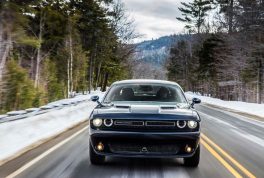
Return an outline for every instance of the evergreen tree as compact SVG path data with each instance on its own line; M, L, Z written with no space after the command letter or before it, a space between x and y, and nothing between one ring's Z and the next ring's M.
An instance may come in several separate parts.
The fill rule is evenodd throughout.
M186 23L185 28L189 30L190 32L197 31L198 34L202 33L201 32L201 28L204 24L205 23L205 19L207 16L208 14L206 13L212 9L212 5L210 0L194 0L194 1L189 3L181 2L181 3L183 7L181 7L178 9L182 12L182 16L184 17L177 17L176 19L178 20Z
M1 43L0 48L0 73L1 89L0 93L1 103L1 109L7 110L15 108L22 108L26 106L37 106L52 101L67 97L74 91L83 92L100 86L104 88L113 81L126 77L127 73L124 66L125 60L132 54L133 48L127 47L127 42L133 35L132 22L126 23L124 13L121 8L117 13L113 13L115 8L112 0L71 0L67 1L63 0L27 0L23 1L15 0L4 0L0 2L0 39ZM22 70L31 82L26 82L28 86L32 87L32 80L34 80L34 98L28 95L28 89L24 87L24 98L30 98L27 104L23 97L19 97L19 101L13 100L8 104L3 102L7 95L2 87L6 84L16 83L14 78L10 83L8 76L2 81L1 79L7 68L6 62L11 59L17 60L17 69L13 72ZM12 90L14 95L20 94L18 90ZM10 106L11 102L17 106Z
M262 0L258 0L244 1L240 0L240 6L242 7L241 14L237 19L240 31L243 35L245 40L245 44L247 44L247 48L244 49L250 54L247 58L247 63L246 70L249 74L243 76L248 78L252 76L251 81L256 81L256 86L257 90L256 95L257 101L259 104L262 102L264 93L263 87L264 79L264 52L263 54L264 48L264 30L263 32L264 24L264 3Z
M225 15L227 23L226 24L229 33L231 33L235 31L237 26L236 19L238 17L240 9L239 4L239 0L216 0L220 8L220 13L223 13Z
M189 80L190 82L189 72L191 59L189 46L186 41L182 40L177 43L177 45L173 46L170 50L170 54L169 63L167 67L168 71L168 76L169 80L175 81L179 83L185 90L189 90Z
M64 89L65 84L59 80L57 79L58 70L56 66L56 63L51 60L45 60L43 70L42 69L43 74L41 75L46 76L41 80L43 80L42 82L44 85L47 97L47 101L49 101L49 102L58 100L62 98L66 98L66 92Z
M40 95L39 91L35 90L33 86L33 80L29 79L27 71L18 65L14 60L10 60L7 64L7 73L5 77L5 81L6 81L4 90L5 92L4 102L2 108L2 110L7 110L5 111L24 109L29 108L33 106L37 106L42 102L40 101L42 98L38 96Z
M199 56L199 69L198 67L199 76L202 80L204 82L208 83L208 92L206 92L212 94L216 97L217 93L218 82L230 79L229 76L225 76L225 74L222 69L223 69L224 65L227 61L227 55L229 52L227 44L225 42L220 35L214 34L213 34L203 42L203 44L198 54Z

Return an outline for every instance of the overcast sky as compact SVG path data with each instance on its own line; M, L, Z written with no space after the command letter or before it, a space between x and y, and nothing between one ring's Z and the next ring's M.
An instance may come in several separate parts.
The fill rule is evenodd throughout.
M181 16L181 12L177 9L182 1L187 2L192 0L123 0L126 6L126 8L135 20L137 32L144 35L142 39L136 40L139 41L146 40L176 33L180 33L183 32L184 24L176 20L176 17Z

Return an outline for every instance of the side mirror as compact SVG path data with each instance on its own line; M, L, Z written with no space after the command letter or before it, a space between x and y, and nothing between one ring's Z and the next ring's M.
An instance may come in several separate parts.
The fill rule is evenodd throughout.
M198 104L202 102L201 101L199 98L193 98L192 100L192 104L190 105L194 106L194 104Z
M92 96L91 99L91 101L96 102L99 100L99 96Z

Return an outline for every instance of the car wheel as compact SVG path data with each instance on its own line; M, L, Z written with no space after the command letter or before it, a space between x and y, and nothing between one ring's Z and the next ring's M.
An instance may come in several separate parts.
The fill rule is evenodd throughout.
M195 154L191 157L187 158L184 158L184 165L190 167L198 167L200 159L200 144L196 150Z
M103 156L96 154L90 142L89 144L89 152L90 160L91 164L98 165L103 164L105 160L105 156Z

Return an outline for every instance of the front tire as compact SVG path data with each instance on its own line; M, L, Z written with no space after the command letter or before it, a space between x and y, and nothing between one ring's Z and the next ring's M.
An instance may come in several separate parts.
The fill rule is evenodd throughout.
M200 159L200 145L199 145L195 152L195 153L192 157L186 158L184 158L184 165L190 167L198 167Z
M90 142L89 145L89 152L90 160L91 164L96 165L98 165L103 164L105 160L105 156L103 156L96 154Z

